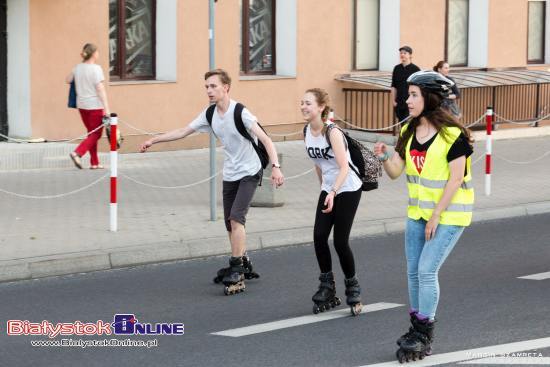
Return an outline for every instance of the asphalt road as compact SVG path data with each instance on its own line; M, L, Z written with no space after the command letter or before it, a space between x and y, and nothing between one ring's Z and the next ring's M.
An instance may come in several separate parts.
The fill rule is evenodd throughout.
M298 326L297 318L311 315L311 296L317 288L318 271L312 246L300 246L254 252L251 257L262 279L248 281L246 292L232 296L224 296L222 286L211 283L215 272L226 262L226 258L216 257L118 270L0 284L0 357L0 366L240 366L361 366L394 360L395 340L408 326L405 262L403 251L403 233L389 236L366 238L353 242L357 271L363 290L364 304L390 303L402 306ZM451 352L550 337L550 280L517 279L522 276L550 271L550 215L539 215L477 224L467 229L440 272L442 293L438 311L434 357ZM30 341L49 340L44 336L6 335L7 320L47 321L54 323L111 321L116 313L134 314L140 323L184 323L185 335L115 336L57 336L53 341L64 339L81 340L126 339L151 341L159 345L151 347L33 347ZM215 335L211 333L292 318L290 327L239 337ZM334 258L338 294L343 298L343 276ZM550 357L550 346L535 350L537 356Z

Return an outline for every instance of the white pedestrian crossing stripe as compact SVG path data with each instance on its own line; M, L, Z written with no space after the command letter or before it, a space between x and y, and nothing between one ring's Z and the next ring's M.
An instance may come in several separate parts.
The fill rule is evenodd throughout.
M422 366L431 366L461 362L464 364L469 360L473 364L475 359L475 364L483 364L484 358L504 358L508 361L507 364L515 364L514 360L520 364L524 361L523 357L515 357L515 355L535 355L527 358L534 360L535 362L530 364L539 364L535 361L539 360L544 362L547 358L543 357L538 357L539 352L529 353L519 353L521 352L537 350L546 348L550 348L550 337L545 338L536 339L512 343L491 346L448 353L436 354L427 357L420 361L413 362L408 364L415 367ZM404 366L396 360L389 362L360 366L363 367Z
M549 279L550 277L550 272L544 272L546 273L541 273L524 276L518 277L520 279L536 280L540 280Z
M273 331L276 330L298 326L345 317L352 317L350 310L347 306L345 309L340 309L313 315L304 316L282 320L260 324L217 332L211 333L215 335L234 337L238 337ZM404 306L403 304L387 303L375 303L373 304L365 305L360 313L372 312Z

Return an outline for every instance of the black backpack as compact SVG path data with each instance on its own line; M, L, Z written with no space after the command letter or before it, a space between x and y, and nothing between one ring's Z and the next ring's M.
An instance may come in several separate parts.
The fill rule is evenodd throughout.
M355 172L362 181L362 191L370 191L378 188L378 178L382 176L382 165L379 159L374 155L375 154L354 138L350 137L348 133L339 128L336 124L332 123L327 125L326 137L329 147L331 147L331 143L329 137L330 133L333 128L339 129L343 134L346 140L350 155L351 160L353 164L349 164L350 168ZM305 139L307 126L306 124L303 131Z
M258 139L257 145L255 141L251 136L246 129L243 122L242 117L242 112L245 106L240 103L236 103L234 111L234 119L236 128L241 135L246 139L250 141L260 160L262 168L264 169L268 166L269 162L269 157L266 149L262 142ZM207 108L206 113L206 118L210 126L212 126L212 120L216 105L212 104ZM260 128L265 132L262 126L258 123L257 123Z

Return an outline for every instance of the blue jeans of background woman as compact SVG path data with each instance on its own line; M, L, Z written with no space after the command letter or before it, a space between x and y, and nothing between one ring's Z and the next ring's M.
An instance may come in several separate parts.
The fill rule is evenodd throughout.
M422 219L416 220L408 218L407 222L405 236L405 250L407 262L407 270L410 307L412 311L418 311L421 317L427 317L432 320L434 319L439 299L440 292L438 278L438 272L447 257L454 247L464 230L464 226L445 225L439 224L434 237L428 241L425 240L425 227L427 222Z

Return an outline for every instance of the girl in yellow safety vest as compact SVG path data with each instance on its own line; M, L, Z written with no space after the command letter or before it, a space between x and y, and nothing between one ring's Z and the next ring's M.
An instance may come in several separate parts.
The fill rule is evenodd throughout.
M390 157L387 146L381 142L375 145L374 152L383 163L385 171L393 179L397 179L405 170L409 195L408 204L408 216L405 234L405 250L406 254L411 327L408 332L397 340L399 348L396 354L400 362L412 360L431 354L436 309L439 299L438 271L465 229L471 222L474 199L470 157L473 152L472 141L469 131L441 106L443 101L449 94L454 83L440 74L432 71L419 71L408 77L409 95L407 101L410 121L403 126L394 153Z

